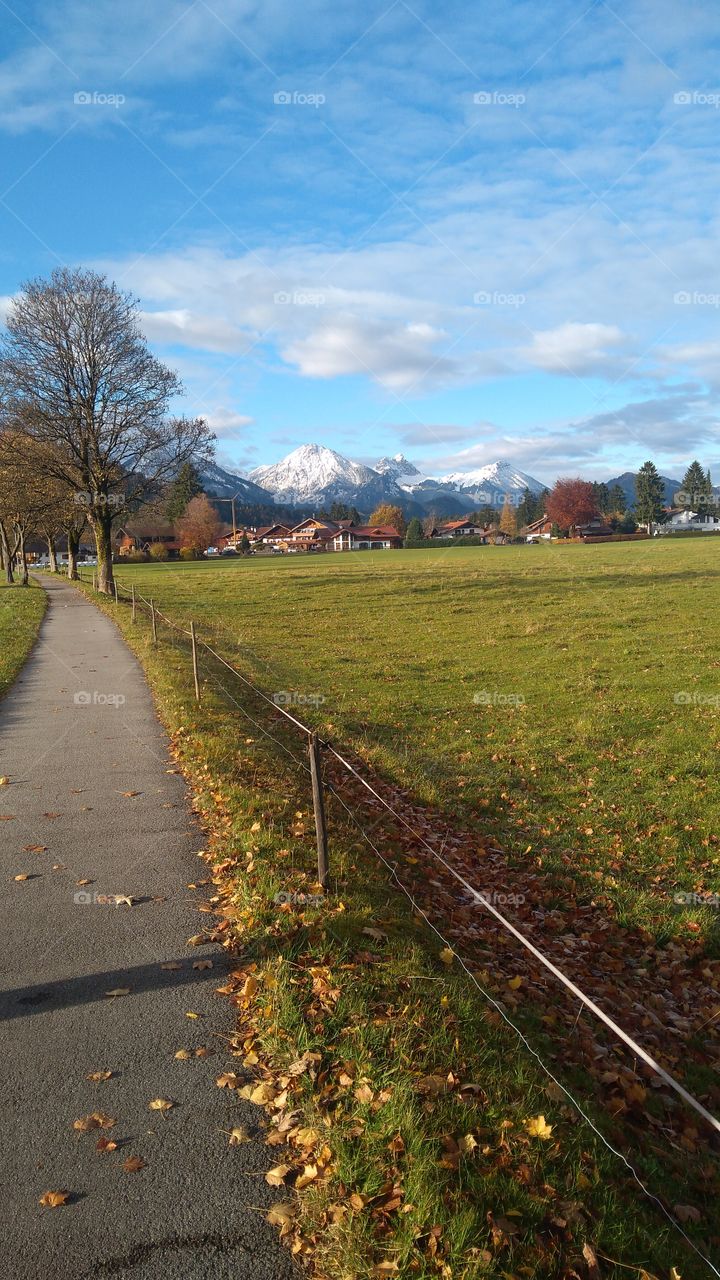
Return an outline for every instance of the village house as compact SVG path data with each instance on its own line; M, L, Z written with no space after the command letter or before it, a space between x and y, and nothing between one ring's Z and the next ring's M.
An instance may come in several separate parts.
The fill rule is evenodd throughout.
M167 550L169 559L178 559L180 551L180 543L171 526L167 526L132 530L125 528L117 529L116 554L122 558L137 550L147 554L151 545L160 544Z
M354 526L348 523L344 525L327 539L327 549L335 551L372 550L398 548L402 546L402 538L396 529L388 526Z
M429 534L431 538L443 540L466 536L475 536L485 538L492 532L490 527L477 525L471 519L457 519L434 527Z
M539 539L543 539L547 540L551 538L553 524L545 514L539 519L530 523L519 531L520 536L524 537L527 542L534 542Z
M668 518L661 527L661 532L681 532L685 531L714 532L720 532L720 518L707 512L699 513L685 510L681 508L670 508L667 513Z

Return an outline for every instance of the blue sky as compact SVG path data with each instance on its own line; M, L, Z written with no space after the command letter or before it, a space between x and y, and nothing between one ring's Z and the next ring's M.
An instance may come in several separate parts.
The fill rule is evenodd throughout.
M401 449L428 473L464 469L504 456L545 482L562 473L604 478L653 457L664 472L679 476L693 455L720 472L716 394L720 376L720 259L718 236L720 89L720 15L715 4L644 0L496 4L373 0L341 7L323 0L195 0L59 0L54 4L0 2L3 57L0 67L0 294L7 300L24 280L64 263L98 265L140 298L147 337L185 381L184 412L207 416L218 434L218 459L243 470L275 460L302 442L319 441L366 462Z

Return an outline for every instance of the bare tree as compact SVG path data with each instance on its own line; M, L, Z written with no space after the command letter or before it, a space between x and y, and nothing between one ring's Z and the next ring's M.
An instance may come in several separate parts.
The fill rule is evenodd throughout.
M97 544L99 590L112 593L112 525L162 489L185 462L210 458L213 438L203 419L168 418L169 401L182 390L178 377L151 354L138 325L138 302L96 271L56 269L49 280L37 279L26 284L11 305L7 322L8 334L0 353L0 374L6 422L16 424L44 448L44 465L49 473L67 486L83 505Z
M22 585L27 585L29 579L26 546L28 536L39 531L52 506L52 497L38 467L33 442L21 434L5 430L0 435L0 541L7 582L13 583L15 571L19 565Z

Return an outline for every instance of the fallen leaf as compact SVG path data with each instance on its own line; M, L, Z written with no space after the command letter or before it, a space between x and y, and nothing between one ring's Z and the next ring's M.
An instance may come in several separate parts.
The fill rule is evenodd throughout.
M160 1098L156 1098L149 1103L149 1108L153 1110L164 1111L171 1109L175 1105L171 1100Z
M44 1206L53 1208L61 1206L66 1204L70 1193L62 1191L46 1191L40 1198L39 1203ZM6 779L0 782L6 782Z
M31 844L29 845L23 846L23 851L28 852L40 853L48 850L48 846L40 844Z
M98 1111L74 1121L73 1127L76 1131L83 1132L87 1132L97 1128L107 1129L111 1128L116 1124L116 1120L103 1112Z
M230 1131L229 1146L239 1145L251 1141L249 1134L244 1126L236 1126Z
M699 1222L702 1216L698 1208L688 1205L677 1204L673 1206L673 1211L678 1220L682 1223L695 1222Z
M9 785L10 779L8 776L0 776L0 786L4 786Z
M452 965L455 957L455 953L450 948L446 947L439 952L439 957L443 964L448 966Z
M96 1082L108 1080L112 1077L112 1071L108 1070L101 1070L99 1071L91 1072L86 1077L86 1079Z
M125 791L120 793L123 797L128 798L132 798L142 794L141 792L137 791Z
M161 963L160 968L162 970L169 971L173 971L180 970L182 966L179 962L174 961L170 962Z
M272 1206L267 1214L267 1221L272 1225L278 1226L284 1231L289 1230L293 1219L297 1215L298 1209L294 1203L290 1202L281 1202Z
M29 880L30 875L26 873L22 873L15 876L14 879L16 882L20 882Z
M354 1092L354 1095L358 1102L362 1104L369 1104L374 1099L374 1093L367 1084L359 1086Z
M530 1136L538 1137L543 1140L549 1140L552 1133L552 1126L546 1123L544 1115L538 1115L538 1116L527 1120L525 1123L526 1130Z
M297 1190L301 1190L317 1178L318 1174L318 1168L316 1164L309 1164L304 1167L303 1173L297 1179L295 1185Z
M522 976L516 976L511 979L509 979L507 985L513 990L518 990L522 984L523 979Z
M136 1172L145 1167L145 1161L141 1158L137 1156L128 1156L124 1161L122 1165L123 1171L130 1173Z
M219 1088L237 1088L241 1081L239 1076L236 1073L228 1072L221 1075L216 1079L216 1083Z
M207 936L208 935L199 934L191 936L187 941L187 945L192 946L196 946L205 945L209 940Z
M204 959L193 962L192 968L199 971L210 970L213 968L213 961L209 959Z
M191 1058L191 1054L188 1050L184 1049L180 1049L174 1054L175 1059L182 1060L186 1060Z
M281 1164L269 1170L265 1175L265 1179L268 1184L272 1186L282 1186L287 1175L291 1170L291 1166Z
M103 1136L101 1136L96 1143L96 1152L101 1153L111 1152L117 1149L117 1143L114 1141Z
M190 1019L197 1019L201 1016L195 1012L186 1012L185 1016Z
M130 994L131 988L126 987L124 988L116 988L105 992L105 996L112 997L124 996Z

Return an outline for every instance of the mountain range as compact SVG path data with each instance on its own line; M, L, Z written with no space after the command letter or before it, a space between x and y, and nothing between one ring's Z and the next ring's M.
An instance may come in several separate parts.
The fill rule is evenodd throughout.
M351 460L325 445L308 444L298 447L277 463L258 467L243 476L213 463L205 467L201 474L201 482L208 495L225 498L235 497L239 506L266 508L281 507L306 514L327 508L336 502L355 506L365 518L378 505L385 502L401 506L408 516L433 514L448 517L467 514L471 510L486 506L502 506L506 493L517 498L527 488L534 495L541 494L547 486L506 460L498 460L468 471L457 471L441 477L426 476L401 453L380 459L373 467ZM616 484L622 488L629 508L635 502L635 476L631 471L605 482L611 487ZM668 503L681 483L668 477L663 477Z

